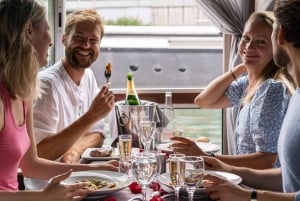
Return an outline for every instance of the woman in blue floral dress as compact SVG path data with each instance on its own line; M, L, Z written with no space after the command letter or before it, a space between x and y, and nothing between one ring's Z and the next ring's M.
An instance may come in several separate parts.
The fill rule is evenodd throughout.
M267 11L262 11L252 14L245 25L243 34L239 46L239 53L243 63L239 65L215 79L195 98L195 103L202 108L225 108L235 106L239 108L236 123L235 135L236 143L236 155L213 155L217 158L229 164L237 166L242 166L260 169L271 168L275 166L279 166L277 159L277 143L283 119L285 115L289 103L290 97L294 90L294 85L292 79L286 69L275 65L273 60L271 36L274 19L273 12ZM173 140L178 141L172 145L175 150L190 155L207 155L190 139L174 137Z

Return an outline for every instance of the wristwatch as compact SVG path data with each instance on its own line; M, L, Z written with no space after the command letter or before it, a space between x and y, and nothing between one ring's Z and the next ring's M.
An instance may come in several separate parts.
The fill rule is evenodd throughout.
M254 189L251 193L251 197L250 201L257 201L257 193Z

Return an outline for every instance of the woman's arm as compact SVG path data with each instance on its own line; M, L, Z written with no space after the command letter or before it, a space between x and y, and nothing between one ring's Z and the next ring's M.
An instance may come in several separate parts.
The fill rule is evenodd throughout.
M227 72L213 80L194 100L195 104L202 108L223 108L232 106L231 102L228 99L225 95L225 93L230 84L235 80L235 78L246 72L246 69L243 64L241 64L237 66L231 71Z
M264 169L273 168L274 166L274 164L277 158L277 153L257 152L248 154L240 155L215 155L215 157L228 164L235 166L241 167L245 167L257 169Z
M251 198L251 194L252 190L246 189L241 187L241 186L233 184L228 181L216 176L212 175L205 175L204 178L205 182L204 183L206 193L208 193L213 200L232 201L249 201ZM296 193L283 193L267 191L258 190L256 196L258 201L294 201L296 196ZM262 182L260 183L264 183L264 180L259 179L258 178L257 183ZM273 180L273 182L277 182L275 181Z
M277 158L277 153L256 152L254 153L242 155L214 155L214 157L226 163L234 166L254 168L257 169L262 169L273 168L275 162ZM201 150L197 144L193 141L187 138L181 137L172 137L171 140L175 142L172 143L172 147L174 151L182 153L186 155L206 156L210 155Z
M34 142L33 131L33 126L32 121L33 123L32 110L32 104L28 102L28 111L26 119L27 130L31 143L29 149L26 153L21 161L20 166L25 177L30 177L42 179L48 179L54 176L61 174L70 170L71 169L75 171L86 170L109 170L118 171L118 162L114 161L106 163L96 164L66 164L41 158L37 157L36 146Z
M240 167L229 165L215 158L211 157L204 157L206 168L206 169L219 170L236 174L242 177L242 183L253 188L259 189L263 189L275 191L282 191L282 182L281 169L279 168L272 168L268 169L260 170L244 167Z
M0 191L0 200L18 201L22 200L23 201L53 201L57 200L62 201L77 200L81 200L85 197L90 193L93 191L89 189L88 188L89 183L87 182L82 182L74 184L68 185L63 185L59 183L64 180L71 175L71 171L69 171L65 173L57 176L50 181L48 186L43 190L33 191Z

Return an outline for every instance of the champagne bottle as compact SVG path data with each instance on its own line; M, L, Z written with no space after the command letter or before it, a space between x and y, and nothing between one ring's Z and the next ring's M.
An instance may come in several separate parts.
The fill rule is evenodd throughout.
M137 93L135 88L133 76L131 72L130 71L127 75L127 87L125 103L127 105L140 105L140 101Z

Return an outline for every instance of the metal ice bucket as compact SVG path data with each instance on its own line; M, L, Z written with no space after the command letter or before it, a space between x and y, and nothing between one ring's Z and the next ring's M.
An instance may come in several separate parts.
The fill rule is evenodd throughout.
M161 112L156 103L147 101L142 101L141 100L142 104L138 106L134 105L125 105L124 102L119 102L115 104L116 122L118 130L118 135L123 134L131 134L132 136L132 146L141 148L141 144L138 137L139 126L139 122L147 120L152 121L156 121L158 125L160 123L159 118ZM117 141L117 137L112 144L115 148Z

